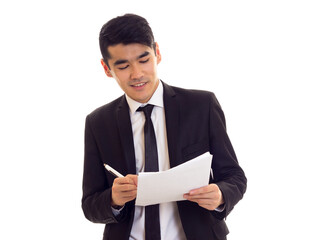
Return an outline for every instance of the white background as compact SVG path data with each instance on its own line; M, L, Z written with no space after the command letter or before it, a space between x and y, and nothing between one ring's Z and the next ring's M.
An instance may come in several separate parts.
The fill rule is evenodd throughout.
M34 1L1 1L0 6L0 124L0 216L1 222L0 239L102 239L103 225L89 222L84 217L81 208L83 157L83 136L85 116L96 108L116 98L122 93L115 81L106 77L100 64L98 37L101 26L109 19L128 12L136 13L148 18L160 47L163 59L159 66L159 77L169 84L188 88L205 89L215 92L226 114L228 132L240 162L249 180L247 194L226 220L230 229L229 240L268 239L322 239L321 228L321 155L322 117L321 111L322 49L322 10L320 1L275 0L265 1L116 1Z

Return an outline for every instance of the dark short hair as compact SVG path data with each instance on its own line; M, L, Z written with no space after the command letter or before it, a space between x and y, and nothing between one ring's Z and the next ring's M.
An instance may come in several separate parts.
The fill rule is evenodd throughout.
M146 19L140 16L133 14L126 14L112 19L102 26L99 37L99 43L102 56L104 61L108 65L107 60L111 57L108 51L108 46L113 46L119 44L123 44L125 45L133 43L139 43L150 47L155 50L155 43L153 33Z

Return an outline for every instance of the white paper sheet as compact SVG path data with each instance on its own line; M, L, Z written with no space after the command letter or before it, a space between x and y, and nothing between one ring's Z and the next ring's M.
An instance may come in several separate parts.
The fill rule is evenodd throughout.
M135 204L139 206L144 206L166 202L185 200L183 195L193 189L208 185L209 181L212 156L209 152L206 153L196 158L163 172L145 172L139 173L138 180L138 185L136 202Z

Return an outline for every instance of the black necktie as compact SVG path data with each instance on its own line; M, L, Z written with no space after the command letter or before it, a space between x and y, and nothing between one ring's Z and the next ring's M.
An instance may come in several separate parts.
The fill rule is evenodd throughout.
M156 172L159 170L158 165L158 157L156 139L153 124L151 120L151 114L154 106L149 104L144 107L140 107L137 111L143 111L146 119L144 127L145 154L145 172ZM159 203L154 205L146 206L145 209L145 240L160 240L161 238L160 230L159 211Z

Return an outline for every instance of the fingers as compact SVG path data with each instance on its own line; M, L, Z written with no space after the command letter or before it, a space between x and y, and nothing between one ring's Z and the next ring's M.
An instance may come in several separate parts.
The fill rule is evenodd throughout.
M189 193L185 194L185 195L191 199L202 199L215 198L218 194L220 190L219 190L218 186L214 184L209 184L211 185L207 185L207 186L192 190Z
M112 206L123 206L125 203L130 201L136 198L137 190L137 176L135 175L127 175L127 176L120 178L116 178L113 183L112 190Z
M137 185L137 175L132 175L130 174L120 178L115 178L114 181L113 185L132 185L136 187Z
M127 177L131 179L135 185L136 186L137 186L138 178L138 177L139 176L130 174L125 177Z
M209 210L215 210L219 205L223 204L223 199L222 194L219 188L216 184L211 184L197 189L191 190L188 194L184 194L184 198L190 201L195 202L200 206Z

